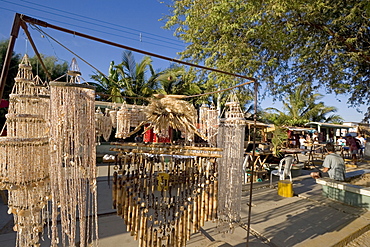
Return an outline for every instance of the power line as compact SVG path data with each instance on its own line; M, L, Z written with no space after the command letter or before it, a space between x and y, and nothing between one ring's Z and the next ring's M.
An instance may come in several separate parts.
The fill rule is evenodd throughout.
M156 53L149 52L124 45L113 42L76 31L71 30L51 24L44 21L33 18L28 16L18 14L16 15L20 15L20 19L25 22L39 26L55 29L60 31L78 36L88 39L114 46L143 54L154 57L169 61L186 65L198 68L233 76L238 78L242 78L250 80L251 82L255 82L257 79L250 77L225 71L204 66L176 59L167 57Z
M96 21L100 23L103 23L118 27L126 29L140 33L146 34L148 35L157 37L162 39L166 39L165 43L166 41L167 43L167 38L163 38L162 36L155 34L154 34L140 30L128 27L101 20L85 16L78 14L65 13L65 12L55 8L39 4L34 3L29 1L23 0L20 1L28 3L34 5L35 5L49 9L50 9L63 13L63 15L67 14L75 16L78 16L85 19ZM175 43L168 42L169 43L173 44ZM175 40L173 41L177 41L179 40ZM174 45L178 45L180 44L176 44ZM2 0L4 1L6 0Z
M119 35L114 32L106 32L104 31L77 25L53 19L49 19L44 17L36 16L38 18L42 18L46 20L50 20L59 23L68 25L98 32L131 40L135 41L139 41L139 37L135 39L136 38L132 38L125 36ZM180 48L177 48L161 44L146 41L142 39L142 43L144 43L163 47L176 50L183 48L184 47L179 44L177 44L172 42L164 41L158 39L152 38L148 38L157 41L168 44L172 44L179 47ZM103 25L88 22L74 18L69 18L69 19L78 21L80 22L103 27L112 30L125 33L129 33L130 35L139 35L137 34L130 33L126 31L115 28L108 27ZM20 4L13 3L5 0L0 0L1 1L11 4L31 9L38 11L42 11L39 9L27 6ZM43 11L50 14L59 16L63 18L65 17L65 14L69 14L71 13L67 13L63 12L64 14L63 16L56 14L51 12ZM102 21L102 22L107 23L111 25L125 28L129 29L129 28L117 25L107 22ZM140 32L159 37L161 37L162 36L152 34L145 32L142 31ZM16 12L15 10L5 9L7 8L0 7L2 9L3 9ZM95 20L97 19L95 19L81 16L84 18ZM131 29L134 30L136 29Z

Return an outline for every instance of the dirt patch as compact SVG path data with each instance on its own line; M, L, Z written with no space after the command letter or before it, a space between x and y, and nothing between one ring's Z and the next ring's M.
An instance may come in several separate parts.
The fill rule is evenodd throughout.
M367 173L362 175L359 177L353 178L348 182L351 184L360 186L365 187L370 187L370 173Z

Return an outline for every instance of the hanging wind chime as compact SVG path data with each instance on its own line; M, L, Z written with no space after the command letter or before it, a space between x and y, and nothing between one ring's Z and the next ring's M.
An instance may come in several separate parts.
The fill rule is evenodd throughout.
M218 169L218 159L222 150L217 148L178 145L174 146L162 144L127 143L121 144L116 145L124 145L124 148L116 148L119 165L122 169L115 171L113 181L113 205L117 210L117 214L124 218L127 229L139 242L139 246L185 246L191 234L196 232L204 225L205 221L217 219ZM157 134L162 136L170 128L185 132L187 137L191 137L195 134L201 135L195 127L196 119L196 112L193 105L173 95L154 98L145 110L147 120L137 126L136 130L145 124Z
M102 138L106 141L108 141L112 131L112 123L111 118L109 115L110 111L106 110L104 115L101 110L100 107L98 107L95 112L95 117L96 135L98 145L100 142L100 137L104 137Z
M50 198L49 181L49 166L50 162L49 149L49 131L48 127L49 99L48 90L38 77L34 78L32 73L32 69L27 55L25 55L20 63L14 87L10 96L10 101L8 114L6 115L7 137L0 137L0 186L9 191L9 195L8 204L9 208L8 212L14 215L14 229L17 233L16 246L39 246L39 237L42 232L48 213L47 202Z
M88 85L80 84L80 73L75 59L73 59L70 70L68 71L67 82L50 82L50 87L51 115L50 119L51 127L51 155L50 176L52 200L52 246L57 246L60 241L65 246L86 246L94 241L97 237L97 195L95 153L95 117L94 112L95 104L95 94L94 87ZM58 232L58 219L60 216L61 234L61 241L59 239Z
M219 130L217 143L219 147L223 149L222 157L220 160L218 168L219 174L218 201L218 222L217 226L219 231L224 233L233 231L235 224L240 223L242 181L242 168L244 153L244 139L246 122L237 99L234 95L226 105L225 118L221 121Z
M128 137L129 136L131 123L130 124L131 117L131 113L125 103L123 103L119 111L117 113L117 126L116 133L115 137L124 139Z
M204 136L206 136L207 143L214 147L217 146L217 136L219 124L218 110L216 109L215 108L213 102L210 107L204 104L200 107L199 112L199 132Z
M191 234L198 232L205 222L217 219L217 204L218 182L217 161L220 156L221 149L204 147L178 146L170 146L158 144L148 144L124 143L125 148L116 148L122 169L114 172L112 193L113 207L117 209L117 214L124 219L127 229L139 242L139 246L159 246L163 247L178 246L185 246Z

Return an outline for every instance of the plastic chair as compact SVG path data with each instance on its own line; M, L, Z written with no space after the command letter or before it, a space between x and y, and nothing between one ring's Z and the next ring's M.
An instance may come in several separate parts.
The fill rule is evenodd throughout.
M272 179L273 175L275 176L279 176L279 180L284 180L285 178L285 177L289 176L291 183L292 181L291 168L293 164L294 160L294 157L290 155L282 159L279 164L278 170L272 170L270 176L270 188L272 185ZM284 168L283 165L284 161L285 163Z

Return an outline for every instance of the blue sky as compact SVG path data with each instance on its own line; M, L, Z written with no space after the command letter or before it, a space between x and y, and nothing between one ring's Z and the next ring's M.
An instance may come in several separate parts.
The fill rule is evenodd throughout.
M66 0L62 1L22 0L0 0L0 41L9 38L14 16L17 12L52 24L131 47L172 58L177 58L177 53L186 46L174 36L172 31L163 29L164 22L158 20L170 12L166 4L171 0L123 0L119 1L107 0L84 0L76 1ZM44 31L104 73L107 73L110 61L121 62L122 49L96 42L44 27ZM55 56L61 61L66 61L70 63L74 55L53 41L44 37L36 30L29 28L33 39L40 53L50 56ZM338 107L338 113L347 121L359 123L364 115L353 108L349 108L346 104L348 95L341 96L327 95L323 99L326 105ZM21 29L15 48L15 53L34 55L32 48L26 40L26 36ZM94 74L94 69L77 58L77 60L83 79L90 81L90 75ZM170 62L152 57L155 70L161 70L169 67ZM273 102L273 98L267 98L260 103L262 108L272 107L281 108L281 101ZM137 61L141 61L142 54L134 53ZM366 106L361 106L359 110L365 110Z

